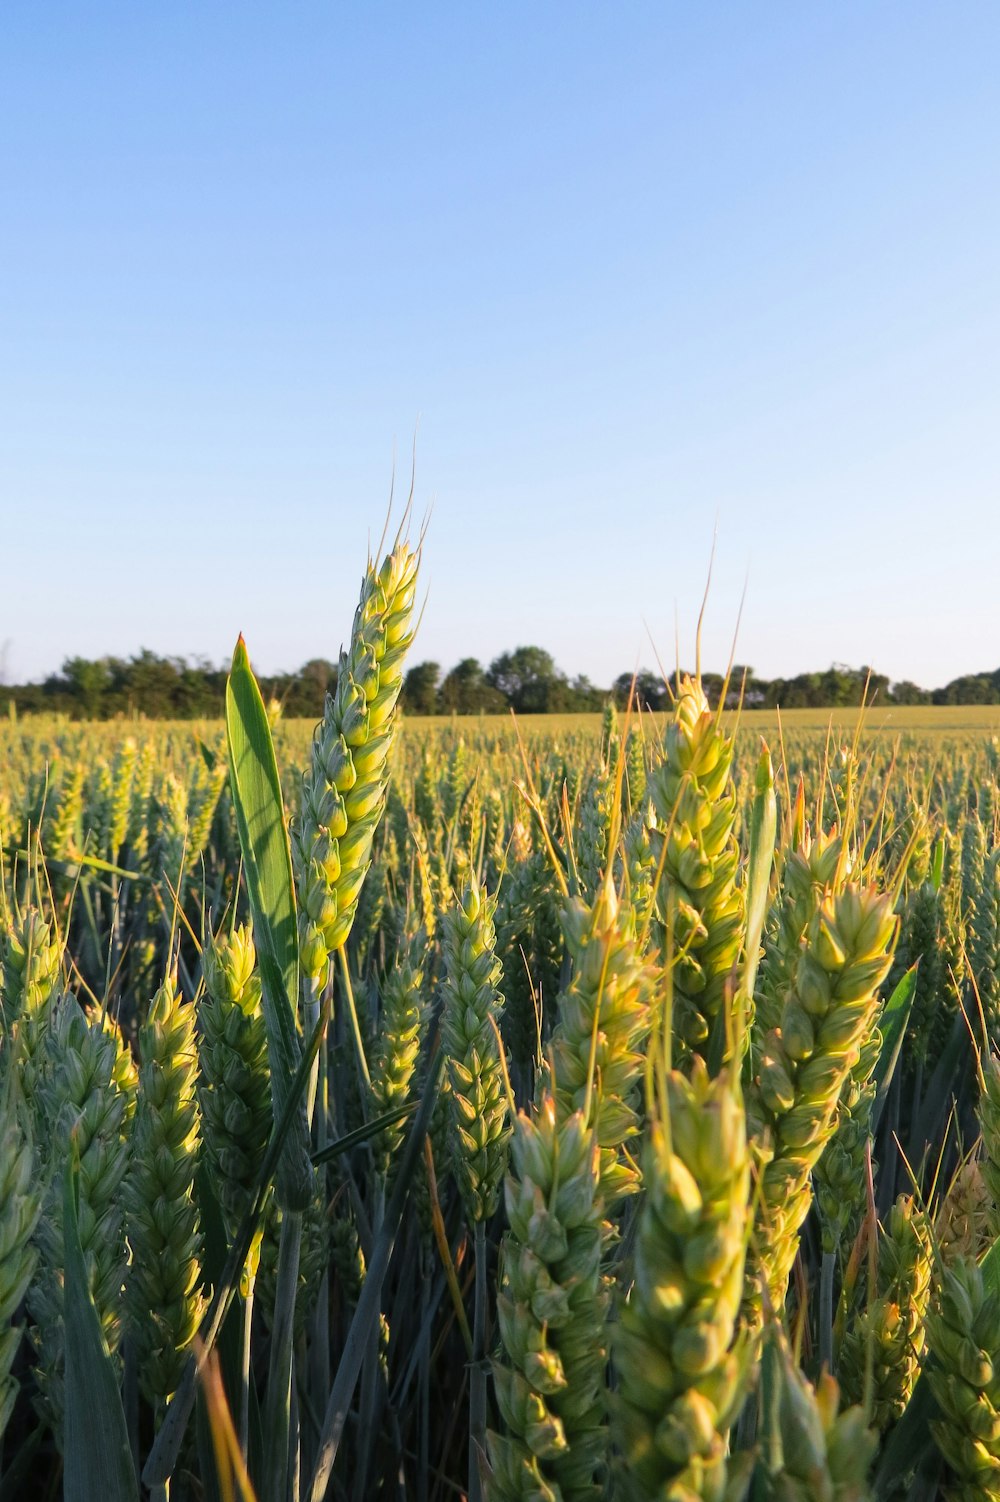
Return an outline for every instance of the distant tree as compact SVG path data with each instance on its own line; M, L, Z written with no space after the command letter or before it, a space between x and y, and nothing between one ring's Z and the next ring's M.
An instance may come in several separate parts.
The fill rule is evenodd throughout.
M111 677L107 659L92 661L78 656L64 660L61 673L67 694L78 705L80 713L89 717L99 713L102 697L110 685Z
M629 672L619 674L612 687L612 697L617 707L626 708L635 678L634 704L642 710L659 711L666 707L669 697L663 678L647 670L641 670L636 674Z
M517 713L543 713L558 710L564 707L566 679L557 669L550 653L536 646L520 646L513 651L503 653L492 662L486 676L490 685L497 690Z
M337 664L328 659L320 657L310 659L300 667L296 676L303 686L314 690L320 696L320 711L327 693L335 693L339 676Z
M595 686L586 675L578 675L567 686L567 712L578 713L600 711L604 706L607 696L607 691Z
M438 710L438 689L440 674L440 665L435 662L423 662L412 667L406 675L401 696L402 706L406 712L415 715L434 715Z
M866 703L882 703L888 702L890 681L887 675L881 674L866 664L858 670L858 675L860 690L858 703L867 689Z
M487 681L483 668L476 658L465 658L444 677L438 696L438 707L442 713L472 714L477 713L503 713L508 706L502 694Z
M0 713L62 712L76 718L101 718L137 713L153 718L206 718L222 714L227 671L202 658L163 657L145 648L129 659L67 657L60 671L41 682L0 688ZM510 707L521 713L600 711L608 695L582 674L570 681L547 652L537 646L521 646L497 657L486 671L475 657L463 659L439 683L440 665L429 662L414 665L405 678L403 698L411 713L502 713ZM827 670L768 680L755 677L750 668L734 667L730 676L726 706L737 705L745 672L747 707L830 708L859 705L867 682L869 697L886 704L1000 704L1000 670L964 675L930 692L907 680L891 685L885 675L835 662ZM259 677L262 694L280 701L287 717L320 718L326 694L336 692L338 665L325 658L312 658L296 672ZM642 669L635 677L636 706L657 711L668 709L677 688L675 671L665 683L659 675ZM633 687L633 673L621 673L609 691L616 705L625 707ZM716 707L726 679L722 674L704 671L703 682L712 705Z
M953 680L943 688L933 692L932 699L933 703L950 705L969 704L992 704L1000 702L1000 669L994 675L989 673L966 675Z
M897 683L892 684L888 696L891 702L901 705L914 705L931 703L931 694L914 683L908 680L904 680Z
M338 666L329 659L319 657L310 659L294 673L278 675L267 681L268 696L276 698L282 703L284 714L290 718L300 717L318 720L323 715L327 696L335 694L338 680Z
M758 707L763 701L764 682L756 678L753 667L742 664L734 664L729 673L729 682L726 697L726 708L737 708L741 703L746 707Z

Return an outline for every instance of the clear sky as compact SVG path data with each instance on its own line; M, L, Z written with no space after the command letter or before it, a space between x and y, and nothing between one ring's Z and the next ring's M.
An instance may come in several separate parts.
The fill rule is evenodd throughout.
M1000 662L1000 5L985 3L528 4L119 3L5 0L0 28L0 666L9 681L43 676L68 656L155 651L227 658L239 629L265 671L336 653L349 628L369 534L380 535L395 452L404 494L417 429L416 512L432 508L423 571L430 590L415 658L454 662L532 641L598 682L673 653L676 620L687 661L715 528L718 554L705 634L706 665L724 665L745 580L748 586L737 656L769 676L862 661L929 686Z

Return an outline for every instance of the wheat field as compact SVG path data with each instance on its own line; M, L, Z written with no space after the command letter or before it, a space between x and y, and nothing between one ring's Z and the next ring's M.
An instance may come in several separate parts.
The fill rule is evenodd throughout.
M242 640L234 655L224 723L8 721L0 726L0 1437L0 1497L348 1499L847 1499L1000 1498L1000 711L990 708L715 714L694 677L668 714L404 721L396 706L414 628L420 557L404 543L366 570L336 688L319 726L285 720L261 699Z

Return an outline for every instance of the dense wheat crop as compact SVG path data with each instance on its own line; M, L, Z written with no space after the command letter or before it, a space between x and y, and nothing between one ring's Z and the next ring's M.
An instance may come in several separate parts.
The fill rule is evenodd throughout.
M418 556L402 545L367 568L336 691L319 728L285 721L261 700L243 651L234 658L226 724L9 722L0 728L0 1497L293 1499L648 1499L1000 1497L1000 726L993 711L881 712L843 718L714 715L697 680L685 680L673 715L404 722L396 703L413 628Z

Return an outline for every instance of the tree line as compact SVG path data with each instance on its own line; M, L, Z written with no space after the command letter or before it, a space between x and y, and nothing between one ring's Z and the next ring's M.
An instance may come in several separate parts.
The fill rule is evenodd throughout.
M567 677L544 648L523 645L496 657L488 666L469 656L444 673L438 663L424 660L406 674L402 698L403 709L412 715L568 713L600 710L609 698L624 707L634 684L637 702L654 711L668 708L676 675L622 672L609 687L596 686L586 676ZM0 713L62 712L76 719L107 719L123 716L187 719L219 717L223 710L227 669L206 661L160 656L145 649L129 659L68 657L59 671L39 683L0 687ZM727 702L736 705L741 695L747 707L853 707L866 697L879 703L964 705L1000 703L1000 671L961 676L940 689L926 690L909 681L895 682L865 666L856 669L836 663L825 671L771 679L759 678L750 667L735 666L728 680ZM338 664L316 657L294 672L260 676L264 699L277 699L287 717L320 718L326 693L336 690ZM704 673L703 682L710 700L716 705L727 680L719 673Z

